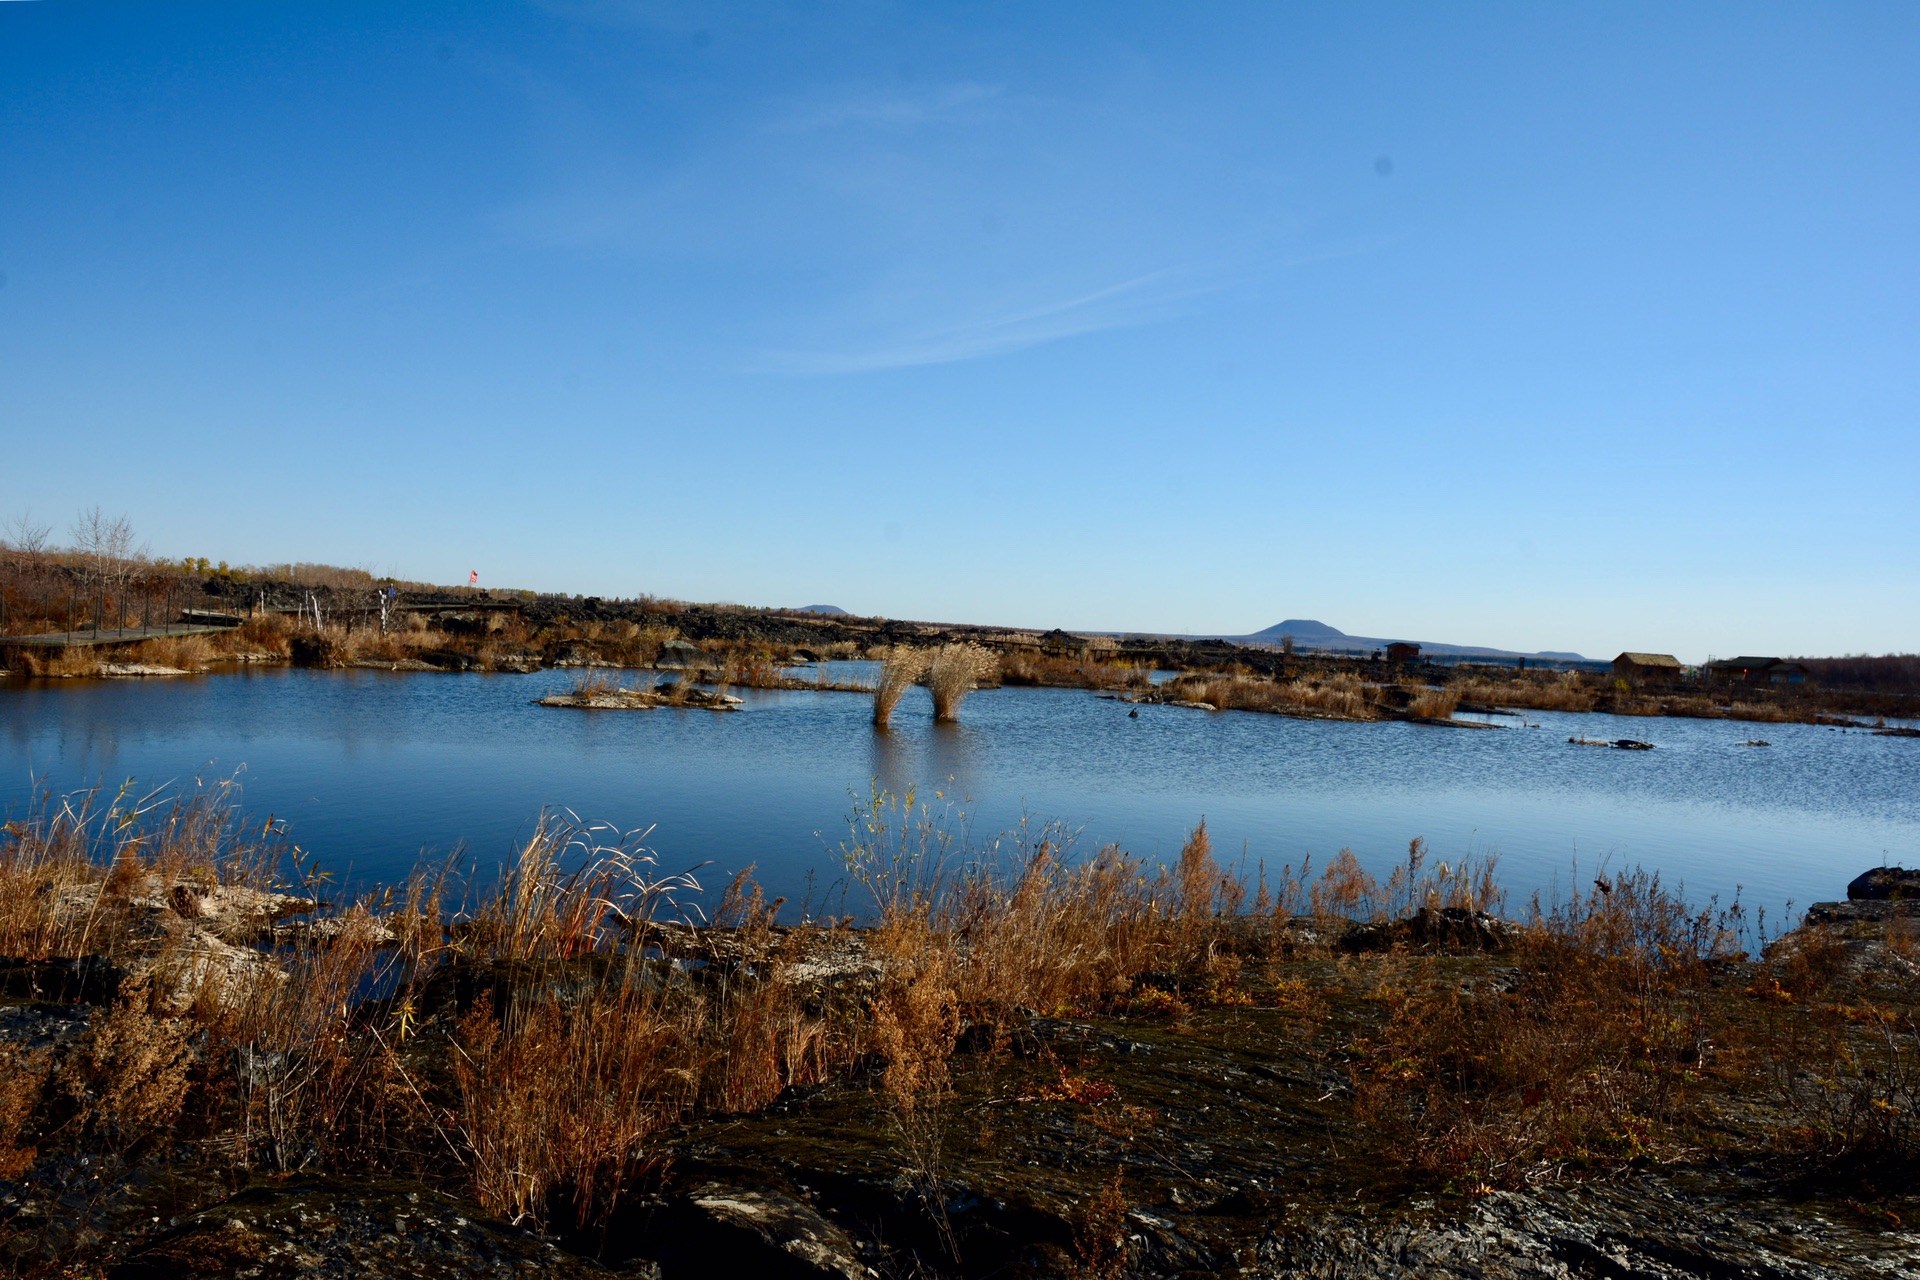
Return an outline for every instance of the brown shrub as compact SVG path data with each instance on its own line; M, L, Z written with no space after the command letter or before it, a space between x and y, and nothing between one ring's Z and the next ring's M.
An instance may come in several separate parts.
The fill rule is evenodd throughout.
M34 1129L47 1084L52 1074L52 1053L48 1050L35 1050L17 1045L0 1043L0 1180L10 1181L18 1178L32 1166L38 1154Z
M79 1118L74 1126L113 1150L125 1150L166 1135L185 1104L188 1078L194 1057L189 1042L195 1028L185 1019L153 1017L143 1006L145 1001L121 1002L93 1022L74 1053L66 1057L53 1084Z

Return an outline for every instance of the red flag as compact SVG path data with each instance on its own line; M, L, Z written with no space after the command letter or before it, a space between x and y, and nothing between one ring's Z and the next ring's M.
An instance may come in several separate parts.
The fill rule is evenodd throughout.
M477 570L470 570L469 581L469 586L477 585L478 579Z

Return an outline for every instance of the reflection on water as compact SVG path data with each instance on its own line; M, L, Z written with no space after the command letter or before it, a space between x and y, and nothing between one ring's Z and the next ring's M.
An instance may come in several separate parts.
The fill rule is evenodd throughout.
M35 783L61 791L134 777L144 785L242 773L248 808L290 820L296 838L327 865L368 879L399 876L422 854L465 842L483 861L497 861L546 805L631 828L653 825L652 844L669 870L709 862L709 879L755 863L770 891L801 899L810 869L832 880L852 801L872 785L965 797L977 834L1010 828L1023 814L1066 821L1087 845L1115 841L1142 855L1167 856L1203 815L1222 854L1277 866L1349 847L1381 871L1422 834L1440 858L1498 852L1505 882L1520 892L1570 885L1602 864L1647 863L1701 896L1745 887L1747 900L1770 904L1838 896L1857 869L1920 856L1920 741L1794 725L1763 725L1769 748L1739 746L1756 728L1743 722L1627 719L1539 712L1486 729L1320 722L1150 706L1138 710L1073 689L983 689L964 702L959 725L932 725L926 691L911 690L886 732L870 726L870 700L855 694L749 691L746 711L577 712L530 705L564 677L265 670L173 681L0 685L0 803L19 809ZM1659 749L1639 754L1567 745L1567 737L1651 738ZM835 679L855 674L855 663L834 663Z

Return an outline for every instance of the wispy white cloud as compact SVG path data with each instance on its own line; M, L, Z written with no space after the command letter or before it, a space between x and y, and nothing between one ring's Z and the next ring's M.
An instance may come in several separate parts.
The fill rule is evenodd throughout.
M829 348L771 351L757 364L760 371L796 374L835 375L958 362L1001 355L1080 335L1146 323L1174 315L1184 300L1225 286L1222 282L1202 283L1191 269L1165 269L1143 274L1095 289L1035 304L1009 301L1003 309L975 320L898 333L894 336Z
M977 83L952 83L915 90L889 90L849 93L792 105L773 119L772 131L800 133L852 126L904 129L934 124L977 122L1007 97L1001 86Z

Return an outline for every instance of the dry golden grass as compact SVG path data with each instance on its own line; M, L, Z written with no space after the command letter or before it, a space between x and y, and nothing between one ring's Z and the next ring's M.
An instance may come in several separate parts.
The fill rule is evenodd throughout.
M1237 909L1245 895L1215 861L1203 822L1189 837L1174 867L1151 867L1111 847L1086 860L1067 857L1071 842L1058 826L1024 827L981 850L968 849L956 833L963 820L949 807L934 809L910 791L901 796L877 792L857 809L844 850L851 881L868 892L875 922L871 933L882 956L897 957L909 976L940 954L937 970L960 1004L985 1021L1004 1023L1017 1009L1092 1010L1127 995L1137 974L1152 971L1180 974L1201 986L1215 980L1230 917L1217 912Z
M991 652L975 644L963 642L942 645L934 653L928 664L926 678L933 699L934 717L937 722L950 722L957 719L958 706L967 693L998 675L999 663Z
M1146 668L1106 661L1096 656L1073 657L1046 653L1037 649L1015 648L999 654L999 677L1002 683L1012 685L1063 687L1119 690L1124 689L1144 690L1150 686L1150 671Z
M1342 671L1321 680L1274 680L1242 675L1184 675L1159 687L1162 698L1206 703L1218 710L1244 710L1299 716L1360 720L1377 719L1380 713L1368 697L1365 684L1356 676Z
M1414 691L1409 701L1407 710L1410 715L1424 719L1449 720L1461 701L1461 693L1451 688L1429 688L1423 687Z
M87 677L99 674L103 659L100 651L90 648L20 648L10 652L9 659L19 670L31 676L45 678Z
M178 637L168 637L147 641L130 648L120 660L169 667L187 671L203 671L220 656L212 637L205 635L191 635Z
M29 959L96 953L143 973L64 1059L0 1046L0 1177L85 1149L143 1151L217 1135L238 1169L447 1169L491 1210L526 1222L600 1223L668 1155L671 1129L693 1115L759 1111L790 1087L850 1077L864 1061L918 1191L938 1222L945 1136L955 1125L953 1059L963 1021L1005 1040L1032 1012L1182 1019L1255 1001L1287 1011L1350 1069L1357 1129L1372 1153L1467 1189L1680 1152L1703 1081L1745 1071L1784 1098L1784 1146L1799 1154L1893 1170L1920 1155L1920 1052L1912 1006L1858 987L1847 946L1814 942L1777 955L1741 1002L1767 1023L1748 1043L1730 1031L1715 983L1736 961L1740 914L1691 908L1646 873L1605 876L1588 895L1530 909L1497 933L1507 949L1496 967L1466 968L1415 926L1502 911L1492 860L1435 861L1418 839L1391 873L1376 878L1349 852L1257 882L1221 865L1203 821L1167 866L1107 848L1080 858L1060 827L1024 827L982 847L968 844L964 814L878 791L856 808L844 847L849 881L867 896L870 926L781 925L747 873L719 897L710 931L667 927L696 884L661 872L637 834L544 819L487 891L458 896L442 870L275 937L272 977L239 982L213 968L141 963L182 949L192 907L151 887L187 883L268 888L276 868L310 888L318 876L217 789L176 802L122 795L45 804L0 836L0 955ZM1326 961L1332 916L1368 922L1385 955ZM1113 1204L1089 1204L1083 1262L1110 1267ZM1062 1073L1060 1095L1081 1102L1097 1085ZM1339 984L1365 991L1328 1015ZM1284 969L1308 945L1317 969ZM823 979L820 955L853 959Z
M874 693L873 724L884 729L890 724L891 716L905 692L925 674L932 660L931 652L898 645L886 653Z
M1568 671L1549 676L1544 673L1531 676L1516 675L1508 680L1493 680L1479 675L1455 681L1447 686L1464 702L1502 707L1579 712L1591 711L1595 705L1596 692L1580 672Z
M1517 939L1514 954L1520 977L1513 989L1463 985L1429 961L1414 964L1381 987L1389 1015L1383 1028L1355 1043L1356 1116L1385 1150L1418 1169L1489 1185L1519 1185L1553 1168L1607 1165L1654 1153L1679 1129L1712 1038L1709 1008L1714 967L1736 953L1733 919L1723 913L1694 910L1643 871L1602 880L1593 893L1546 910L1538 904Z

